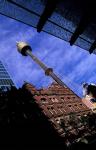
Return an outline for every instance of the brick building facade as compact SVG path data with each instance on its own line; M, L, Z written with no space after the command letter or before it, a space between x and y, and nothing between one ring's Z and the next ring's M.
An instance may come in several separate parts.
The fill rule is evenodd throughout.
M72 91L67 87L63 87L59 85L55 82L53 82L48 88L44 88L40 89L37 90L34 86L28 83L24 83L26 84L24 85L27 90L30 91L36 100L36 101L41 108L44 113L49 119L53 124L56 129L58 129L58 133L59 131L62 135L62 130L59 123L61 119L65 119L66 120L71 115L69 114L74 114L78 116L89 114L90 110L82 101L80 97L79 97Z

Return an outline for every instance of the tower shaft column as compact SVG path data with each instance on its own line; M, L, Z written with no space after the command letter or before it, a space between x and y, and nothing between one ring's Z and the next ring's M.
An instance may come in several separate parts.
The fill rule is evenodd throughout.
M61 79L57 77L58 76L54 74L52 69L47 67L47 66L40 61L36 56L34 56L30 50L27 50L26 53L27 55L31 55L30 56L41 68L45 71L45 75L52 77L59 85L64 86L65 85L61 80Z
M27 50L26 53L27 55L31 55L30 56L41 68L45 71L48 69L46 65L45 65L35 56L34 56L30 50Z
M57 77L57 76L54 72L53 74L53 69L51 68L49 68L44 64L35 56L33 55L31 51L32 51L32 48L25 42L19 42L18 44L17 42L17 47L19 52L24 56L25 56L29 55L40 67L44 70L45 74L46 75L52 77L59 85L64 86L65 86L65 85L59 77Z

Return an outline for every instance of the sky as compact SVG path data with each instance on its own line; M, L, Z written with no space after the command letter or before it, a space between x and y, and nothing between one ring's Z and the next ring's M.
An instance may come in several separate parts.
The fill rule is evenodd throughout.
M96 64L96 55L92 54L90 55L87 51L80 48L76 46L70 46L70 44L69 43L62 40L53 36L43 32L39 33L37 33L36 29L28 26L22 23L18 22L14 20L1 15L0 16L0 59L3 63L8 71L13 81L17 88L21 87L24 83L24 81L28 82L34 85L38 88L46 87L52 83L53 81L54 80L47 76L45 76L44 72L31 58L27 56L27 57L23 56L17 51L16 42L20 41L24 41L30 44L31 45L33 54L38 57L41 61L49 67L53 68L54 71L61 80L78 95L82 97L82 84L83 82L92 83L96 83Z

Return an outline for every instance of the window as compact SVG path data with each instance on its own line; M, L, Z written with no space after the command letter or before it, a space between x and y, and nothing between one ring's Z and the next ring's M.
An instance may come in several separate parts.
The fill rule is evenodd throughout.
M51 104L51 106L49 110L53 115L53 113L57 114L57 112Z
M7 71L3 68L0 68L0 71Z
M62 114L64 112L59 108L59 110Z
M47 107L47 108L52 115L53 113L50 107Z
M51 109L53 110L54 109L52 105Z
M54 102L55 98L51 98L52 102Z
M96 98L93 98L89 100L91 101L89 102L96 103Z
M53 97L49 99L53 102L58 102L58 99Z
M57 113L57 112L54 108L53 110L55 113L56 115Z
M80 104L81 106L83 105L81 104Z
M66 111L63 107L63 111L66 112Z
M72 105L68 105L70 111L73 112L74 112L74 106Z
M76 104L74 105L76 110L77 110L81 109L79 105L80 104Z
M42 103L43 102L46 102L46 98L41 98Z
M76 97L73 97L74 100Z
M47 107L48 110L51 108Z
M62 105L59 105L58 108L62 108Z
M63 111L61 110L63 107L61 105L57 107L60 112L63 113Z
M64 97L61 97L61 101L65 102L64 101Z
M60 117L59 117L55 119L58 124L60 124Z

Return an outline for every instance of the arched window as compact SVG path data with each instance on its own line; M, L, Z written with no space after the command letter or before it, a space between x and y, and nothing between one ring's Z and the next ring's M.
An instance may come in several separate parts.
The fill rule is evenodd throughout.
M46 98L41 98L41 102L46 102Z
M61 101L64 102L64 97L61 97Z
M49 99L53 102L58 102L58 99L54 97L53 97Z

